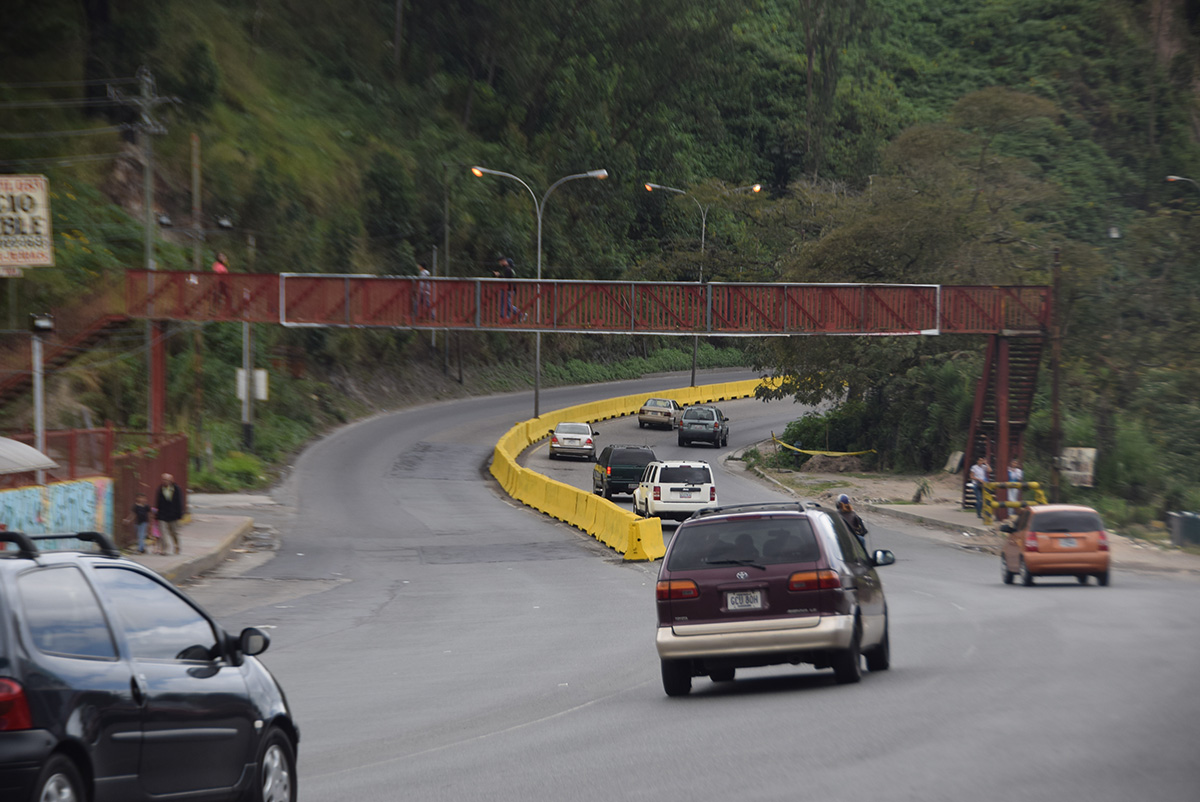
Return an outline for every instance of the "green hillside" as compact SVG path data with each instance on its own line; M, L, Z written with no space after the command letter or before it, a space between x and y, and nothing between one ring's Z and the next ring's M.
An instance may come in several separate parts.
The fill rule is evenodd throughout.
M1200 179L1200 4L1190 0L995 0L977 5L930 0L466 2L462 0L227 0L14 0L0 42L5 77L0 89L0 170L49 174L54 190L59 266L24 280L20 307L61 304L101 274L142 265L140 164L130 130L74 137L54 133L135 122L131 105L15 107L20 102L106 97L106 83L150 69L160 95L179 99L154 110L167 132L155 137L156 210L175 224L161 230L158 260L167 269L191 265L190 134L201 139L206 265L218 249L230 254L233 270L409 274L438 247L439 275L486 275L499 255L515 256L521 275L532 275L536 221L528 192L514 181L469 174L472 163L517 174L539 195L563 175L604 167L609 180L575 182L557 191L545 212L544 275L554 278L857 281L1045 284L1054 252L1061 253L1066 300L1068 443L1100 447L1102 489L1125 500L1132 518L1199 502L1197 297L1200 293L1200 185L1164 180L1168 174ZM822 379L788 386L788 392L815 401L822 387L846 387L863 411L855 430L881 450L882 465L930 470L965 427L962 399L978 369L979 341L934 338L918 341L811 340L756 343L751 359L770 371ZM423 342L413 335L262 330L259 351L302 350L322 379L355 366L426 359ZM92 370L98 412L130 422L144 405L133 351ZM607 363L660 349L664 342L595 342L549 337L550 360ZM188 337L173 337L172 409L183 423L193 415ZM468 363L489 366L523 360L523 340L492 337L466 343ZM236 363L236 333L207 327L206 356ZM1039 417L1030 433L1034 459L1045 459L1047 423ZM214 406L221 380L214 363L203 404ZM688 197L644 191L646 181L689 190ZM698 203L708 208L701 254ZM136 96L137 83L117 83L119 91ZM295 404L319 394L296 388ZM736 191L761 181L763 194ZM207 415L236 417L218 404Z

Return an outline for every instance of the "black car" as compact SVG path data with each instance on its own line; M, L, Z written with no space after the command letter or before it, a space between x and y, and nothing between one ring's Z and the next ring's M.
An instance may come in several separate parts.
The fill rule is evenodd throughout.
M632 494L639 484L645 466L656 459L655 452L648 446L642 445L614 444L605 447L597 458L593 471L593 493L610 500L615 493Z
M0 616L0 800L120 802L168 798L262 802L294 802L297 791L296 755L299 733L282 689L256 657L270 645L267 635L253 626L232 637L183 594L152 571L123 558L105 535L89 532L51 537L0 531Z
M678 446L687 446L696 441L708 442L718 447L727 446L729 433L728 419L719 408L709 405L689 407L683 411L678 430Z

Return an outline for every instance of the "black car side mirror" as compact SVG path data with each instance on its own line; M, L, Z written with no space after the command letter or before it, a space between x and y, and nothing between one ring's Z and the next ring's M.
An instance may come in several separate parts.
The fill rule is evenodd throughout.
M254 656L258 655L266 651L270 643L270 638L266 633L255 627L248 627L242 630L239 639L239 651L245 655Z
M875 550L872 556L873 565L878 566L884 566L894 564L896 560L894 554L889 550Z

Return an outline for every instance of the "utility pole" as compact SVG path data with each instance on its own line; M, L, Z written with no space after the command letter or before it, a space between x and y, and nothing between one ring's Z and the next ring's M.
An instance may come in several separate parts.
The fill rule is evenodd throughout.
M444 277L450 278L450 238L449 215L450 207L449 174L449 164L444 162L444 187L443 222L444 244L443 250L445 262ZM450 330L448 327L445 332L443 371L444 375L449 375L450 359ZM442 308L443 320L448 323L449 308L444 306ZM461 362L460 364L460 385L461 383ZM461 337L460 331L456 336ZM461 338L458 342L461 346Z
M154 216L153 159L152 136L166 133L166 128L153 117L156 108L165 103L179 103L178 98L157 95L153 76L149 69L143 66L136 73L141 89L139 96L126 95L111 85L107 88L109 98L137 109L141 120L136 124L143 153L144 171L144 270L156 271L154 244L156 223ZM149 384L147 415L148 428L153 432L160 431L164 428L166 385L165 372L165 322L154 320L154 311L151 305L146 326ZM154 290L153 275L147 285L152 296Z
M195 464L197 469L203 468L203 391L202 374L203 322L197 322L193 336L194 404L194 423L196 436L195 449ZM192 213L193 235L193 271L198 273L202 270L201 250L203 235L201 216L201 200L200 139L194 132L191 136L192 152Z
M1051 364L1051 399L1052 411L1051 434L1052 457L1051 474L1051 503L1058 503L1060 499L1062 440L1060 396L1061 336L1060 311L1061 279L1060 252L1056 247L1053 253L1050 310Z

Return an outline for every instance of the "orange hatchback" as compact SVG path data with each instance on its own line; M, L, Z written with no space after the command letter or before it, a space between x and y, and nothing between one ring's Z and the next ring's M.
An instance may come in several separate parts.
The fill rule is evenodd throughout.
M1024 585L1033 585L1035 576L1075 576L1081 584L1086 584L1089 576L1095 576L1100 586L1108 586L1110 559L1109 544L1101 516L1094 509L1083 506L1055 504L1021 508L1014 523L1004 523L1000 528L1007 536L1002 552L1002 578L1005 584L1011 584L1015 574L1019 573Z

